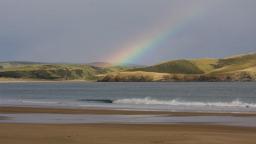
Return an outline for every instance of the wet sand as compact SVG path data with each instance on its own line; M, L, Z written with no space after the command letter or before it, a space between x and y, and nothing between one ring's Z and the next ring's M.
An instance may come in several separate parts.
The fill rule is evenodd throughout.
M0 143L3 144L67 144L140 144L213 144L256 144L256 128L250 127L227 126L200 124L202 123L194 124L25 124L3 123L0 126ZM179 116L215 115L249 116L255 116L255 114L242 114L220 113L186 113L143 111L104 110L98 109L65 109L18 107L0 107L0 113L43 113L66 114L121 114L125 115L148 114L165 114ZM0 119L6 119L6 117L0 117Z
M0 116L0 120L6 120L10 118L4 116Z
M256 116L256 113L219 113L209 112L211 113L203 112L180 112L160 111L140 111L126 110L108 109L94 108L90 108L82 109L84 108L79 109L71 108L51 108L31 107L20 107L0 106L0 113L5 114L5 113L9 114L14 113L41 113L60 114L106 114L110 114L129 115L159 115L161 114L173 116Z

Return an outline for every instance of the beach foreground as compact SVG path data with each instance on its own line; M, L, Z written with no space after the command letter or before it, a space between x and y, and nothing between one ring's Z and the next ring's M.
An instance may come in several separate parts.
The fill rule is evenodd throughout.
M0 143L7 144L52 144L82 144L86 143L93 144L149 144L206 144L204 143L213 144L225 144L229 143L236 144L256 144L256 127L227 126L223 125L209 125L204 123L182 124L129 124L109 123L91 124L56 124L14 123L0 123ZM97 114L112 115L125 114L129 115L144 114L167 114L179 116L207 115L207 113L183 113L161 112L126 111L114 110L86 109L56 109L46 108L12 107L0 107L0 113L42 113L77 114ZM208 115L221 115L246 116L256 116L253 114L227 114L208 113ZM5 119L5 117L0 117L0 119Z
M86 143L93 144L141 144L203 144L207 143L210 144L225 144L229 143L236 144L256 144L256 129L254 128L237 127L219 126L195 125L131 125L109 124L69 124L65 125L51 124L0 124L0 143L7 144L55 144L82 144Z

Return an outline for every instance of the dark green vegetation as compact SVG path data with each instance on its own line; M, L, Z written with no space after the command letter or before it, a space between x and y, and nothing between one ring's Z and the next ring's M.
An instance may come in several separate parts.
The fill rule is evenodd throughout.
M1 66L3 67L0 72L0 76L3 77L11 78L30 79L39 79L54 80L58 80L62 79L63 80L84 79L94 79L94 76L96 72L96 70L91 67L82 65L71 65L51 64L26 64L24 65L19 63L9 64L6 63Z
M201 59L183 60L179 60L171 61L151 66L145 67L138 66L134 65L114 66L112 64L99 62L95 63L87 64L50 64L44 63L22 62L4 62L0 63L0 78L28 79L37 80L82 80L114 82L127 82L136 81L140 82L147 81L256 81L256 53L252 54L249 54L220 59L211 59L207 58Z
M201 74L204 72L189 60L176 60L174 61L168 62L156 65L143 68L132 69L131 71L143 71L152 72L167 73L171 73L188 74Z
M86 65L80 64L51 64L35 63L13 62L3 62L1 63L0 64L0 77L3 78L13 78L22 79L43 80L96 80L98 75L120 70L121 69L115 67L107 68L103 68Z
M23 80L81 80L96 81L100 79L105 76L105 75L110 73L123 71L136 67L140 67L136 65L134 65L114 66L114 65L107 63L99 62L87 64L71 64L47 63L25 62L18 62L12 61L14 62L0 62L0 78L9 80L7 79L9 78Z

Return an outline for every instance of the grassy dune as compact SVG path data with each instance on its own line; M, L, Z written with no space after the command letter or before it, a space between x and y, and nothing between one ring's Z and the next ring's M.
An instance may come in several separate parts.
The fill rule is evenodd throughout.
M211 59L207 58L201 59L183 60L179 60L171 61L163 63L148 67L138 69L134 69L131 71L135 71L139 70L142 71L155 72L166 73L187 74L203 74L210 73L214 74L221 73L232 72L241 70L256 66L256 54L250 54L246 55L242 55L234 57L227 58L221 59Z
M171 61L155 65L147 67L128 70L126 73L111 74L106 76L109 79L102 79L105 81L109 80L114 81L114 80L119 81L133 81L128 79L131 77L134 77L135 74L138 73L138 77L142 75L148 75L148 72L155 72L151 73L151 77L157 77L153 75L157 75L159 76L162 72L161 78L158 77L158 79L151 78L152 81L256 81L256 53L251 54L243 55L229 57L229 58L218 59L202 58L204 59L179 60Z
M24 79L45 80L97 80L97 75L104 74L116 71L120 71L119 70L118 68L103 68L95 67L87 65L79 64L50 64L30 63L8 62L4 62L6 63L0 63L0 78L11 78Z
M215 67L217 67L210 73L215 74L225 73L239 71L244 70L249 68L254 67L256 66L256 54L247 54L249 55L245 55L234 57L222 59L219 60Z
M20 62L4 62L0 63L0 80L6 78L45 80L87 80L111 82L115 81L119 82L144 81L256 81L256 52L251 54L235 56L230 57L221 59L213 59L207 58L187 60L178 60L166 62L151 66L146 67L132 66L114 66L107 63L92 63L91 65L81 64L46 64L42 63Z
M204 72L202 73L207 73L213 71L215 68L216 63L217 65L218 59L215 59L205 58L203 59L198 59L190 60L191 62L192 63L202 71Z
M95 75L98 71L95 69L91 67L84 65L74 65L54 64L34 64L30 65L12 66L10 66L6 67L1 70L0 71L0 76L3 77L15 78L32 79L37 79L56 80L69 80L82 79L87 80L94 79Z
M130 71L143 71L150 72L167 73L186 74L201 74L204 72L201 70L194 64L191 61L187 60L175 60L177 61L172 61L156 65L148 67L143 68L133 69Z

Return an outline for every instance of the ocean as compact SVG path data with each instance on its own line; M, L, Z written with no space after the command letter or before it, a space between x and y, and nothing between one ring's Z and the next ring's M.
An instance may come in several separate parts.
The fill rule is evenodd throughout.
M167 111L190 112L256 112L256 82L184 82L162 83L158 82L148 83L99 83L71 82L29 82L27 83L0 83L0 106L23 106L46 107L71 108L95 108L118 109L138 110Z

